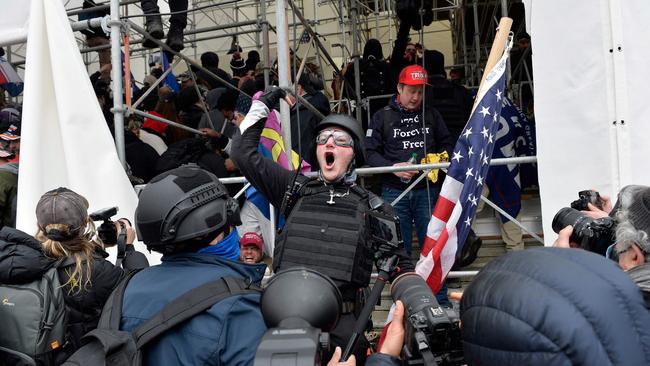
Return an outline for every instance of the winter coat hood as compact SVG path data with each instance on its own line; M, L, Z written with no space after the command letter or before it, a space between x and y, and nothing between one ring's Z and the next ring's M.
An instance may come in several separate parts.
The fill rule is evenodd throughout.
M637 285L614 263L601 256L584 250L552 248L537 248L508 254L489 263L478 275L464 293L461 303L462 336L466 362L471 365L646 365L650 364L650 314L647 310Z
M382 60L384 59L382 46L379 40L375 39L369 39L365 44L364 48L363 59L367 59L371 56L378 60Z

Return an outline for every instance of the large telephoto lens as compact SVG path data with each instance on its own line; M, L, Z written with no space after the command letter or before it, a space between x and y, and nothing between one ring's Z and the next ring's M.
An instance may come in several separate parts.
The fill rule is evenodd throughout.
M395 279L391 286L391 295L394 301L401 300L405 307L406 313L411 314L416 313L427 307L432 307L437 308L439 305L431 289L426 283L423 278L415 273L406 273Z
M590 221L591 219L585 215L578 211L572 208L564 207L558 211L553 219L552 224L552 228L555 233L558 233L567 226L571 225L574 228L573 233L579 233L585 221Z

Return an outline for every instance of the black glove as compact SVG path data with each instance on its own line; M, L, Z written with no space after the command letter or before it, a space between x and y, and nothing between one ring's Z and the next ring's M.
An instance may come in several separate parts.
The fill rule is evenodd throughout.
M284 90L276 86L270 86L258 100L264 103L270 110L274 109L278 106L280 99L284 98L288 94Z

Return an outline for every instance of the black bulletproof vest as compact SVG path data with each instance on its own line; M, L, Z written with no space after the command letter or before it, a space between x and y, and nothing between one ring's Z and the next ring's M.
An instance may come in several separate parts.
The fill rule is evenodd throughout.
M366 238L365 212L369 211L368 193L358 186L340 187L334 190L334 197L330 193L333 186L326 186L315 179L303 186L275 245L273 264L274 271L300 266L316 270L330 277L339 286L366 287L369 283L373 262L371 247Z

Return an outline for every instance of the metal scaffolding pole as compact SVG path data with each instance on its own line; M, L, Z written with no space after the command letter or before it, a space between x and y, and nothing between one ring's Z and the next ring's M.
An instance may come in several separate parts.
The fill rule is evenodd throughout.
M351 35L352 47L352 54L355 74L354 83L355 91L356 109L355 107L357 121L361 124L362 118L360 82L359 57L359 44L358 39L359 35L358 26L358 9L356 0L350 0L349 4L350 8L349 10L352 33Z
M118 66L121 65L121 51L120 47L121 35L121 30L122 24L120 20L119 10L120 0L111 0L110 5L110 14L111 18L110 25L111 32L110 36L111 42L111 59L113 67L111 68L113 87L113 105L115 138L115 142L118 156L123 166L126 166L125 151L124 122L124 111L122 99L122 68Z
M262 28L263 48L264 76L264 85L266 89L270 84L270 61L269 38L269 25L268 20L266 16L267 10L267 0L260 0L261 11L261 15L262 19L261 24Z
M285 0L276 0L276 19L277 41L277 50L279 86L287 88L290 87L290 65L289 56L290 58L289 46L288 25ZM281 101L280 106L280 116L282 135L286 149L289 154L292 149L290 117L290 107L285 101ZM289 168L292 169L292 164L289 164ZM294 6L294 12L297 10ZM292 157L289 155L288 158Z
M482 75L480 68L480 40L479 27L478 0L474 0L472 5L473 7L474 32L475 59L475 64L474 75L477 81L475 85L479 86Z

